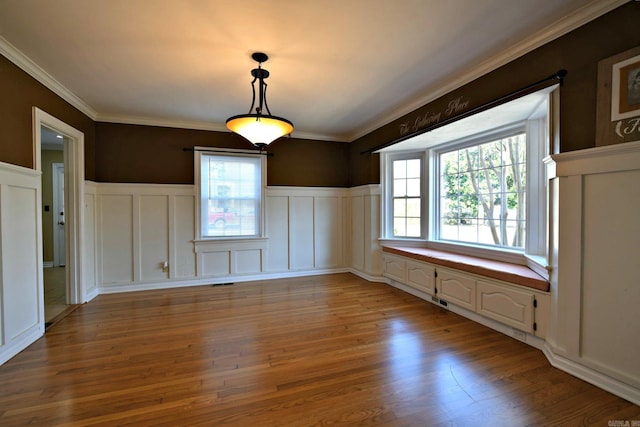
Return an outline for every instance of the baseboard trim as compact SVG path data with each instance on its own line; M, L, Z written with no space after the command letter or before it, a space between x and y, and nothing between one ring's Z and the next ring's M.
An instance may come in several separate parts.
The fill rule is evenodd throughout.
M0 366L18 354L37 340L44 335L44 323L32 326L32 327L22 335L22 337L14 342L9 343L6 347L0 348Z
M544 355L552 366L572 375L609 392L633 403L640 406L640 390L630 385L594 370L572 360L554 353L553 348L547 341L542 348Z
M331 269L291 271L268 273L262 273L253 275L223 276L216 276L193 279L177 280L158 282L134 283L116 284L104 286L100 286L98 290L98 294L106 294L152 290L176 288L194 286L216 285L230 283L269 280L309 276L352 272L347 268L335 268Z
M100 294L99 290L97 287L93 287L85 293L84 297L82 302L85 303L89 302L95 298Z
M373 276L361 271L351 268L347 271L357 276L370 282L386 283L385 277L381 276Z

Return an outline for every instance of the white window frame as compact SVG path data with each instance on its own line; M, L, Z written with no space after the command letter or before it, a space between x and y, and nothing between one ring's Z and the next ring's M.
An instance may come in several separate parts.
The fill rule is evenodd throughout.
M383 204L383 208L385 212L383 216L385 224L384 229L388 230L389 238L407 240L422 240L426 238L428 229L427 224L424 220L428 212L428 192L425 184L425 180L427 168L427 158L425 151L412 151L410 152L394 153L387 156L380 156L383 163L382 169L385 179L385 184L382 188L382 200L388 200L389 202ZM393 207L393 162L399 160L410 160L413 159L419 159L421 163L421 185L421 200L420 204L421 212L421 231L420 236L414 237L396 237L393 233L394 222Z
M251 150L220 149L216 149L209 147L194 147L194 171L195 197L195 211L196 241L249 240L259 238L265 238L265 199L266 177L266 156ZM222 236L203 236L202 229L202 218L204 206L203 205L201 164L203 155L209 155L235 157L248 157L260 159L260 196L258 213L259 217L258 222L258 229L256 234L252 235Z
M556 119L552 107L557 105L557 88L547 88L545 101L536 106L527 118L508 125L501 125L487 131L454 140L426 143L424 148L419 148L414 144L412 149L400 151L392 150L380 152L381 170L381 244L401 244L409 246L419 246L448 251L474 256L527 265L539 272L546 272L548 264L549 227L548 220L548 192L545 169L543 159L550 154L551 142L556 136L551 132L557 132ZM525 248L522 250L515 248L438 240L437 229L437 209L439 201L438 174L438 153L466 145L472 145L497 139L502 135L512 134L518 130L525 130L527 137L526 229ZM422 239L393 237L391 167L393 160L407 158L415 158L423 155L423 191Z
M529 202L529 178L528 169L531 163L529 160L530 154L530 137L527 131L528 126L526 121L506 126L493 129L489 132L474 135L457 141L447 142L429 150L429 154L432 167L428 176L429 181L432 182L433 193L432 202L433 209L429 211L430 216L429 221L431 231L430 240L436 242L451 245L458 245L482 248L507 252L524 253L529 236L528 226L529 212L531 204ZM440 177L439 158L441 154L456 150L479 145L509 137L521 133L526 133L527 157L527 178L525 191L526 197L526 208L525 219L527 226L525 233L525 248L514 248L505 246L486 244L478 244L469 242L450 240L444 240L440 238L440 219L438 214L440 211Z

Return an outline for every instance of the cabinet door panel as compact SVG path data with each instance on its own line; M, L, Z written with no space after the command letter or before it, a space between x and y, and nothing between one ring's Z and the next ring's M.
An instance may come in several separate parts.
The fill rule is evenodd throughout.
M407 284L415 288L426 292L430 294L434 294L435 268L431 265L420 262L412 261L407 261Z
M384 255L384 274L385 276L403 283L406 283L406 260L400 257L395 256L391 255Z
M442 299L468 309L475 311L476 305L476 281L471 277L453 272L448 270L438 269L437 288L437 296Z
M534 294L508 288L497 284L482 281L478 281L477 286L477 293L478 313L519 329L528 332L532 332L533 301Z

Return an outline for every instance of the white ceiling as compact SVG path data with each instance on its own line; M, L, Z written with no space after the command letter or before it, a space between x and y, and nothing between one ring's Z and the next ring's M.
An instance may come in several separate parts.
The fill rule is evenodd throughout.
M295 124L294 137L350 141L571 30L626 2L620 0L271 0L0 0L0 51L95 120L222 130L227 117L248 112L251 101L250 70L256 66L250 53L263 50L271 58L262 66L270 72L268 98L271 113L291 120Z

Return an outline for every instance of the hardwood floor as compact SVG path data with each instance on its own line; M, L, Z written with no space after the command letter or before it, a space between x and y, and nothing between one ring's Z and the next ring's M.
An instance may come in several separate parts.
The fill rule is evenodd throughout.
M607 426L610 420L640 420L640 408L550 366L539 350L386 285L367 282L349 273L291 279L107 295L81 306L48 330L46 335L0 368L0 426L44 425L229 426L324 426L347 425L390 426L459 426L588 425Z
M65 267L52 267L50 268L45 268L43 272L44 293L45 315L45 322L50 323L69 308L66 302L66 284Z

